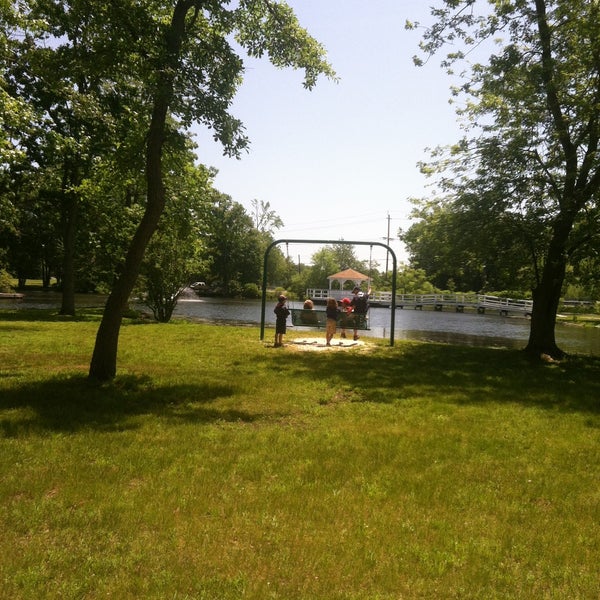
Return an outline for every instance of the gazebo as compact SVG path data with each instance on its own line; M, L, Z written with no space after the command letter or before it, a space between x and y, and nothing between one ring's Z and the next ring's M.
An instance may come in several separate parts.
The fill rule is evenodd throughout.
M327 277L329 285L329 292L335 290L344 291L344 285L349 281L353 283L353 287L357 286L360 287L363 282L368 282L370 278L367 276L353 269L346 269ZM329 294L333 296L337 294Z

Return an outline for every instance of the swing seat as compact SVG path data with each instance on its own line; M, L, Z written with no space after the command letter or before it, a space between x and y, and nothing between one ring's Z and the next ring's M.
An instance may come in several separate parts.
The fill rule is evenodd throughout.
M292 325L297 326L319 328L326 328L326 323L327 319L325 310L307 309L297 309L291 308ZM369 323L368 316L351 313L347 315L341 314L337 321L338 326L342 328L366 330L369 330Z
M325 311L312 309L297 309L291 308L292 324L295 326L314 327L319 328L325 328L327 319Z
M343 328L362 330L369 330L369 322L367 314L360 314L352 313L348 315L342 315L338 321L338 325Z

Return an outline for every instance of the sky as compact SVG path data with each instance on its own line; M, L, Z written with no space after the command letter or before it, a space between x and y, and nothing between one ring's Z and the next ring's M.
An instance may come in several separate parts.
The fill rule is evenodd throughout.
M266 60L247 60L245 78L232 107L232 114L243 121L251 144L240 160L224 156L220 145L213 141L210 130L195 128L198 161L218 169L214 187L245 207L250 214L252 199L269 203L285 225L275 233L275 239L345 240L389 243L400 263L409 261L405 249L397 237L399 228L407 229L412 206L408 198L428 196L428 181L420 172L416 163L429 157L427 149L456 142L461 136L454 107L449 103L451 82L436 58L418 69L413 63L423 31L405 31L405 20L432 23L428 7L436 0L288 0L302 24L325 48L329 59L340 80L336 83L322 77L311 92L302 87L302 71L276 69ZM387 261L384 247L356 246L356 255L383 270ZM307 264L320 246L291 244L280 248L294 260Z

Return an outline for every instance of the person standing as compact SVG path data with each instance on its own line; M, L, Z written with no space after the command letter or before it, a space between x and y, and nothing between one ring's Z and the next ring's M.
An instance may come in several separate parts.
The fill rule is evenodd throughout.
M336 332L337 321L339 317L340 313L337 302L335 298L328 298L326 306L326 345L329 346L331 345L331 341Z
M371 293L371 287L369 287L367 293L362 292L357 285L352 291L353 295L351 302L354 314L354 340L359 340L358 327L366 328L366 322L369 305L369 296Z
M348 298L343 298L341 302L341 316L340 320L341 332L341 338L346 338L346 328L350 326L354 322L352 313L353 309L351 305L351 300Z
M276 316L275 337L274 347L279 347L283 346L283 336L285 335L287 326L287 318L290 314L290 311L286 304L287 298L283 294L278 297L278 302L274 309L274 312Z

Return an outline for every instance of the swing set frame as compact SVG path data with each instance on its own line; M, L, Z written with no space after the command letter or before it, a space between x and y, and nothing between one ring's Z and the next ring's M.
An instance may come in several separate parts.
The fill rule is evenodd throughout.
M392 294L390 316L390 346L394 346L395 315L396 301L397 269L397 259L393 250L389 245L379 242L352 241L340 240L319 240L297 239L280 239L272 242L265 250L263 265L262 294L260 336L260 340L264 340L266 303L267 271L268 257L272 249L281 244L309 244L322 245L327 244L336 245L340 244L353 246L357 245L366 246L379 246L385 248L392 257Z

